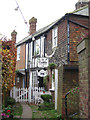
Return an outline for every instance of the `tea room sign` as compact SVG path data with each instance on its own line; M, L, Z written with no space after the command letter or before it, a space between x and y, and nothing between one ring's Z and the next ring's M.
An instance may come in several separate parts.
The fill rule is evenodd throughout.
M48 59L44 57L45 58L38 58L38 67L45 68L43 67L48 67Z

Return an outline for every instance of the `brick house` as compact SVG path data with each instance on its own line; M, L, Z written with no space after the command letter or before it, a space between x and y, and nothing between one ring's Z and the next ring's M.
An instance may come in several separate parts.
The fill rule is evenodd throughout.
M70 13L66 14L61 18L57 20L49 25L37 31L36 32L36 27L37 19L33 17L29 22L30 26L30 35L25 38L21 41L16 44L17 48L17 65L16 67L18 71L16 81L20 81L17 83L22 85L23 82L23 86L28 87L28 86L33 87L37 86L36 87L40 86L40 87L44 86L43 82L44 76L44 74L46 74L48 67L48 60L49 62L49 63L53 63L57 65L57 67L56 69L52 71L48 70L49 79L48 82L48 90L50 90L55 100L55 109L59 109L58 110L61 114L61 111L59 111L60 107L59 103L61 102L59 96L61 97L62 96L58 94L61 92L59 92L61 88L57 87L60 85L60 77L62 77L62 75L59 77L58 77L60 74L58 70L59 67L63 66L64 68L62 74L67 75L63 77L66 78L68 82L70 78L71 79L71 83L69 86L69 81L67 84L63 85L63 92L64 96L65 94L70 88L72 88L73 83L72 80L75 79L75 80L78 84L78 71L77 73L78 65L78 55L76 49L76 47L77 43L87 36L88 32L88 15L85 13L84 15L79 12L83 10L86 11L87 7L83 7L82 9L74 11L74 13ZM65 91L65 86L66 88L68 83L68 87L67 91ZM21 80L18 80L18 76L21 79ZM53 74L55 75L53 80ZM72 76L70 75L71 73L72 71ZM57 104L57 100L58 98L58 102ZM42 64L43 62L44 66ZM22 83L18 83L21 82L22 81ZM58 103L58 107L57 105Z

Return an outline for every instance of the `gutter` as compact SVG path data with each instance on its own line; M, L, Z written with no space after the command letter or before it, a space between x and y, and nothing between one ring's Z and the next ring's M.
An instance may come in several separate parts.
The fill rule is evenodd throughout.
M34 38L41 36L41 35L46 33L56 25L57 25L61 22L63 21L61 20L69 19L66 17L71 16L76 16L87 17L89 16L79 15L71 13L66 13L64 16L54 22L47 26L37 31L33 34L29 36L28 36L22 40L17 43L16 42L16 47L19 46L24 43L31 39L33 38L31 37L36 37Z

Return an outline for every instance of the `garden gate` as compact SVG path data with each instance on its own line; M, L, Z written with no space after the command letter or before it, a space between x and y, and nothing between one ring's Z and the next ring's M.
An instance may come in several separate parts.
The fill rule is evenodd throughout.
M33 87L29 88L31 87L27 88L19 88L13 87L13 88L10 92L10 97L13 97L16 101L17 102L30 102L28 103L34 102L36 104L40 101L41 103L41 99L40 96L43 94L52 94L48 91L44 93L44 88L42 87Z

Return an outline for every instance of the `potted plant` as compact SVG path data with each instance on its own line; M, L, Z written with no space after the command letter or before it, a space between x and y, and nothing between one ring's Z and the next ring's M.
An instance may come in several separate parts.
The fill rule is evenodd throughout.
M56 68L56 64L54 63L50 63L48 67L50 67L48 68L52 70Z

